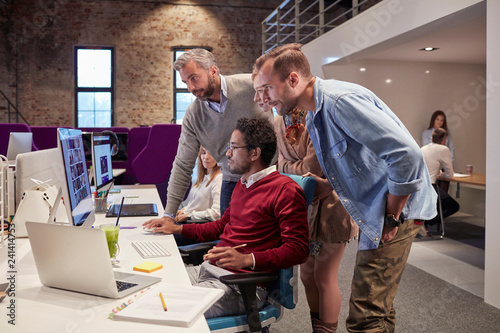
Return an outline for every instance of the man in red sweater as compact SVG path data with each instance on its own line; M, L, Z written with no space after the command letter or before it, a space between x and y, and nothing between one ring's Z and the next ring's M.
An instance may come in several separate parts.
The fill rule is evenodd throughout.
M154 232L161 232L169 234L177 234L200 241L221 240L216 246L207 252L204 264L194 267L187 267L192 283L199 286L219 288L225 290L225 295L205 313L206 318L246 312L237 287L224 285L217 277L235 272L264 271L273 271L283 268L288 268L304 262L309 254L309 245L306 201L303 191L297 183L288 177L278 173L275 166L269 166L276 151L276 135L269 121L243 118L238 120L236 128L232 134L227 152L229 171L242 175L234 190L229 207L220 220L202 224L177 225L169 221L151 220L144 223L144 228L152 228ZM258 291L259 307L266 298L266 291L259 287ZM234 247L247 244L236 249Z

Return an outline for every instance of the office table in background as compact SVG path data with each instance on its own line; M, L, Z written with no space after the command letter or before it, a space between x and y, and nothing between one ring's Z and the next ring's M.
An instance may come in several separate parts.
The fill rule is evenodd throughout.
M453 178L445 178L439 177L438 180L453 182L457 183L456 196L458 198L460 198L460 188L461 184L467 187L476 189L485 190L486 188L486 175L483 173L479 173L465 174L455 173Z
M0 249L0 282L4 282L10 275L14 275L16 287L15 297L11 298L7 297L0 305L0 332L90 332L94 333L107 332L133 333L146 332L171 332L175 333L190 332L197 333L210 331L205 319L202 315L191 328L187 328L111 320L107 318L113 309L134 298L134 294L128 296L121 299L111 299L41 286L28 238L18 238L16 242L16 265L14 274L5 273L11 271L7 264L7 250L6 245ZM172 235L154 234L143 231L141 225L148 217L129 217L120 219L120 226L125 227L138 227L134 229L121 229L119 237L120 253L117 257L120 261L119 268L114 268L119 271L162 277L162 281L152 286L148 293L157 291L161 285L166 284L189 286L190 282L182 260ZM133 240L154 240L164 242L171 256L159 258L148 259L163 265L163 269L150 273L141 273L133 270L133 266L140 264L145 261L129 242ZM121 193L113 194L109 201L117 201L123 196L140 196L133 199L133 203L155 202L161 210L161 203L155 186L121 186ZM7 316L10 299L15 300L15 318L16 326L9 325ZM97 214L94 226L115 221L114 219L104 217L104 214Z

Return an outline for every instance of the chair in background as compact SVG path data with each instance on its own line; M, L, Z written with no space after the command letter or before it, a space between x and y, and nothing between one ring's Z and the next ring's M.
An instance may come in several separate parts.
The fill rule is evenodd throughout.
M220 277L221 281L226 284L238 285L245 303L246 314L206 319L211 331L220 333L248 331L255 332L269 332L269 325L280 320L283 314L284 308L290 309L294 309L298 299L298 266L286 269L282 269L275 273L258 272L234 274ZM306 197L306 202L309 207L312 202L316 185L314 177L305 177L286 174L291 178L297 182L303 189ZM261 284L266 284L268 292L268 300L266 305L259 310L256 299L256 287ZM205 243L184 246L183 248L201 246ZM181 253L190 251L185 251L181 250ZM210 243L209 248L213 247Z
M441 231L441 235L439 235L439 238L442 239L444 238L445 230L444 220L443 215L442 207L441 196L439 192L439 184L433 184L434 189L436 190L437 196L437 203L439 219L440 221L437 228L438 232Z
M139 183L144 184L155 184L164 207L166 203L166 193L173 162L177 153L178 142L181 132L181 125L173 124L158 124L151 127L146 146L132 161L132 169Z
M39 150L55 148L57 147L57 129L62 127L56 126L31 126L30 128L33 135L33 142ZM65 126L61 128L73 128L71 127L67 127Z
M146 146L150 131L152 127L135 127L130 129L129 133L128 148L128 159L125 173L122 176L122 184L134 184L138 182L137 178L134 173L132 167L132 162L137 156Z
M21 123L0 123L0 155L6 156L7 154L9 138L11 132L31 132L30 128L27 124ZM32 151L36 151L38 150L33 140Z

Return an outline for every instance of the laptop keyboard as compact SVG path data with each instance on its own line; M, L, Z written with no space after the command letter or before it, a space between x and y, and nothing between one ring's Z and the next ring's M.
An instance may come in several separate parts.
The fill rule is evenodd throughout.
M144 259L151 258L170 256L170 253L166 249L160 242L156 241L131 241L132 245L137 251Z
M118 290L118 292L120 292L127 289L131 288L135 286L137 286L138 285L134 283L130 283L121 281L116 281L116 285Z

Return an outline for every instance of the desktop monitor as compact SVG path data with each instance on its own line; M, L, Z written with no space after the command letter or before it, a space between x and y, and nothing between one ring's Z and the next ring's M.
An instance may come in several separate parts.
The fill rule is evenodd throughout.
M93 225L95 218L93 206L93 202L87 170L85 163L85 156L81 130L62 128L58 128L58 148L62 156L62 160L64 168L65 180L62 184L62 191L68 219L72 225L89 227Z
M112 153L112 147L110 134L104 133L92 132L92 158L93 172L96 191L103 191L109 189L113 184L113 175L111 155Z
M120 132L115 133L110 131L104 131L100 133L106 134L110 133L109 135L117 137L111 137L111 145L112 147L116 145L118 151L111 157L113 162L124 162L128 160L128 133L124 133ZM86 160L89 164L92 163L92 132L82 132Z
M32 139L33 133L29 132L11 132L9 138L7 153L7 160L11 161L15 160L18 154L22 153L31 152L32 148Z

